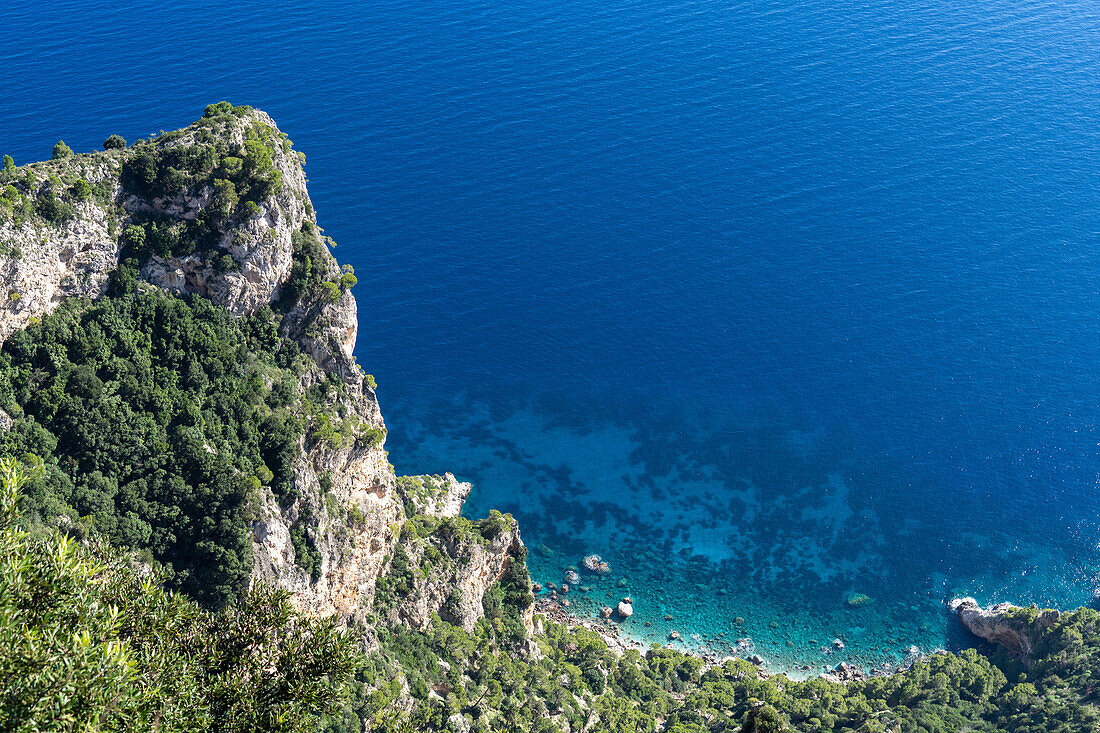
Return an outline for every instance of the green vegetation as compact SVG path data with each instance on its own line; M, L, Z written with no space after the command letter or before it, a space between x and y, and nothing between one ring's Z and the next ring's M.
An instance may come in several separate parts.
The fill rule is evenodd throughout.
M125 139L119 135L115 134L112 134L104 141L103 146L104 150L123 150L127 148L127 143Z
M1068 615L1042 638L1045 655L1028 674L1015 662L997 654L994 661L973 650L933 655L904 673L845 685L816 679L795 683L782 676L763 677L749 661L731 661L705 670L698 659L664 648L615 656L593 632L547 623L545 633L536 637L542 658L517 654L514 640L494 629L495 619L488 615L469 636L437 617L426 631L392 628L380 630L381 651L360 660L344 710L327 721L328 731L373 730L452 730L451 716L461 715L473 730L580 731L597 723L600 729L615 731L674 731L678 733L770 731L840 731L925 733L955 731L1034 733L1094 730L1100 719L1096 708L1097 642L1081 642L1077 637L1100 639L1100 613L1084 610ZM414 701L410 711L399 705L403 678ZM523 607L523 599L505 600L515 611Z
M332 301L332 293L335 292L335 299L339 299L339 288L329 283L325 283L325 263L329 257L323 240L312 223L307 220L299 231L292 234L293 264L290 276L283 287L282 298L285 307L290 307L322 289L323 283L328 286L325 291L326 296Z
M171 587L183 589L213 608L238 598L252 565L247 513L256 502L260 485L268 482L276 496L289 497L293 488L293 468L303 427L294 411L291 369L304 360L295 344L279 337L272 314L240 319L202 299L185 300L176 296L134 293L128 297L66 302L53 314L9 338L0 355L0 406L14 418L12 429L0 436L0 454L41 456L46 471L27 487L27 509L45 518L66 515L84 532L95 531L117 546L136 550L167 565Z
M53 530L21 527L17 509L25 471L12 458L0 459L0 599L0 730L25 732L132 731L247 733L255 730L294 733L316 730L318 715L336 710L337 690L353 669L353 642L330 622L313 622L294 617L285 591L256 590L238 604L213 615L183 596L160 589L157 576L107 547L91 550Z
M97 170L92 164L102 153L76 155L62 142L58 142L52 160L16 167L10 156L4 156L4 165L0 175L0 221L10 221L17 227L30 226L56 226L71 220L75 214L74 205L86 201L94 201L102 208L112 208L110 187L96 176L94 184L87 176Z
M73 151L66 144L63 140L57 142L53 148L51 159L55 160L73 157Z
M131 232L126 241L125 257L134 259L139 266L150 253L163 257L182 256L214 250L221 236L230 231L240 217L252 218L258 214L264 200L282 191L282 175L272 160L277 147L289 142L271 127L259 121L245 122L253 108L223 102L207 107L204 117L186 129L162 134L150 140L140 140L130 148L121 168L121 183L125 194L145 198L167 197L199 199L203 190L212 191L213 205L203 210L197 218L155 216L145 211L131 212L132 227L144 231L140 237ZM236 143L233 131L243 128L243 144ZM126 145L120 137L113 145Z

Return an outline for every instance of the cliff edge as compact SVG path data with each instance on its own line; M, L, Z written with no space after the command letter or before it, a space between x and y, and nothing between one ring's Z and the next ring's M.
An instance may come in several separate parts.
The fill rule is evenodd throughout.
M491 532L475 532L459 512L470 487L451 476L410 478L399 484L384 448L386 431L371 378L356 365L357 305L350 288L357 282L351 267L338 265L320 228L306 186L302 156L264 111L222 102L208 107L203 117L190 126L126 146L124 140L95 153L75 154L59 143L52 160L16 167L9 161L0 175L0 275L7 289L0 296L0 339L5 339L70 299L122 295L137 289L157 289L206 298L239 316L267 314L282 337L297 343L313 362L298 378L298 417L305 427L298 442L293 491L278 497L265 485L252 508L252 582L288 587L299 610L313 616L337 615L347 621L395 620L423 627L436 612L470 630L483 613L483 598L525 551L513 519L492 524ZM381 582L388 592L384 608L375 603L379 580L406 572L410 564L422 570L406 583Z

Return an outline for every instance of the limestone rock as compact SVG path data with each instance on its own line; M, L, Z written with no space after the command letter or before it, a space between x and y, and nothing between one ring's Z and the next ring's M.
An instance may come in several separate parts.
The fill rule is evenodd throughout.
M1055 625L1060 620L1060 612L1052 609L1040 610L1035 607L1028 609L1006 603L997 604L983 609L974 598L955 598L948 606L958 617L963 626L976 636L988 641L999 644L1027 663L1039 634Z
M141 269L139 288L154 287L204 297L238 315L252 314L283 300L295 263L295 240L319 233L300 158L266 113L242 108L215 125L200 123L126 150L104 151L24 166L17 182L32 197L51 180L73 181L83 177L98 193L73 204L73 217L55 224L38 217L0 219L0 341L68 298L102 296L119 264L121 234L129 225L151 220L182 228L203 219L209 239L196 251L179 257L150 254ZM310 616L336 616L345 621L361 620L374 612L379 578L389 571L399 546L419 564L429 547L422 539L401 536L407 509L443 520L456 520L472 487L448 474L399 483L384 451L385 426L374 390L352 357L357 337L357 304L349 289L322 287L301 295L278 322L281 334L296 341L315 363L301 376L301 392L336 375L345 383L334 408L355 432L338 441L307 445L302 438L293 492L280 500L265 487L252 510L252 584L273 584L290 589L296 610ZM423 629L435 612L469 630L483 613L483 595L525 550L514 519L491 524L491 537L457 534L433 549L444 560L416 580L416 588L388 611L394 619ZM219 159L227 151L243 156L245 138L253 133L264 136L277 182L249 206L209 215L219 201L207 183L182 184L176 191L157 184L146 195L122 186L124 165L143 149L171 150L182 145ZM330 286L338 284L342 268L317 238L310 267ZM305 540L319 558L313 574L299 566L294 539ZM523 620L530 627L535 621L528 607ZM0 414L0 430L11 423L7 415Z
M440 475L428 475L401 477L397 482L397 489L400 495L413 506L418 513L441 518L459 516L462 506L472 489L472 484L465 482L460 482L450 473Z
M831 671L820 675L820 678L833 682L839 682L843 683L864 680L868 678L867 674L861 669L854 665L850 665L846 662L841 662Z

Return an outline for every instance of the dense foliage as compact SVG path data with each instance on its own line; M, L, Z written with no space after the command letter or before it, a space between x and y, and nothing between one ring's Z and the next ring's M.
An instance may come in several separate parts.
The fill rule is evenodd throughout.
M32 534L19 525L18 504L23 469L11 458L0 459L0 600L0 730L38 733L46 731L134 731L246 733L252 731L301 732L315 730L317 714L333 709L336 689L351 671L354 647L350 639L330 622L312 622L294 618L284 591L255 590L238 604L214 615L183 596L161 590L153 574L114 551L89 549L55 531L38 528Z
M615 656L597 635L582 628L570 629L548 622L545 633L536 637L542 658L516 656L494 631L490 619L483 620L471 636L437 618L426 632L399 628L380 630L381 651L359 660L344 711L328 720L326 731L354 731L459 730L459 716L476 731L582 731L597 725L604 730L693 732L842 731L926 733L954 731L1022 732L1095 730L1100 718L1096 707L1097 653L1099 640L1100 613L1081 609L1044 637L1044 655L1028 674L1015 662L997 655L997 664L971 648L956 655L943 652L917 663L906 673L844 685L815 679L795 683L782 676L764 677L747 661L732 661L705 670L699 660L668 648Z
M57 311L7 340L0 355L0 405L14 420L11 429L0 435L0 453L39 456L45 463L45 472L27 487L27 511L46 517L68 515L77 527L96 531L117 546L137 550L167 566L172 587L181 588L212 607L228 603L239 595L252 567L248 513L264 483L279 497L292 492L298 438L303 428L294 410L299 388L292 369L303 358L295 344L280 337L272 314L238 319L206 300L137 292L128 297L65 302Z

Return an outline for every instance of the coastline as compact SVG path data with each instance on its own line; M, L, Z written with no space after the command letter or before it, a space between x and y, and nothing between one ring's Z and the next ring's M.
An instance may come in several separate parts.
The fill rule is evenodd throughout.
M684 646L679 647L664 643L648 645L635 637L613 618L595 619L582 617L560 604L560 599L550 596L537 597L532 607L533 614L570 628L583 628L599 636L613 653L619 656L633 649L643 655L651 648L665 648L703 661L703 669L721 665L728 661L742 660L753 664L760 679L781 675L793 681L802 681L816 677L832 682L844 683L891 676L909 671L915 663L934 655L948 653L943 648L929 652L913 654L908 662L887 670L876 668L865 671L860 665L851 663L845 660L816 674L814 669L806 665L785 666L780 663L771 668L769 661L755 653L724 655ZM751 643L744 648L749 652L754 648Z

